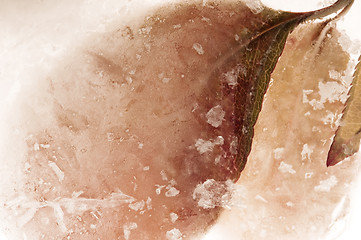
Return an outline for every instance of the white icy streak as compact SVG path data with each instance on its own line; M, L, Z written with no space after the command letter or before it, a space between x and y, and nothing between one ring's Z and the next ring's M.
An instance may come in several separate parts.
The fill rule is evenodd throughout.
M279 165L278 170L282 172L282 173L286 173L295 174L296 172L293 168L293 166L282 161L280 164L280 167Z
M59 182L62 182L64 179L64 175L65 177L64 173L58 166L55 162L49 161L48 164L50 168L54 171L58 178Z
M57 198L56 200L40 202L22 195L15 198L11 201L6 202L7 207L6 208L16 212L19 216L17 223L20 227L26 224L34 217L38 210L48 207L53 208L54 215L61 230L61 231L66 232L67 230L63 220L64 210L70 213L81 213L90 210L94 210L99 207L106 208L111 208L119 206L123 204L135 202L135 198L127 195L120 191L117 193L113 193L110 197L102 199L98 199L80 198L75 193L72 198Z

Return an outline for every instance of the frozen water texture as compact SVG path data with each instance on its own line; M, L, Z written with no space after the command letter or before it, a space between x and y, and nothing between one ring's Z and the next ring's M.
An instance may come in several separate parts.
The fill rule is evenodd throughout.
M206 115L207 120L207 124L208 123L214 127L217 128L221 125L223 121L225 116L225 112L219 104L208 111Z
M129 208L130 208L135 211L138 211L143 209L145 205L145 203L142 199L142 201L140 201L129 204Z
M259 0L244 0L243 2L247 5L254 14L258 14L264 10L264 6L262 2Z
M195 43L193 44L193 48L199 55L203 55L204 54L204 50L201 44L197 43Z
M277 160L281 159L283 156L284 152L284 148L277 148L273 150L274 154L274 158Z
M167 240L182 240L183 238L182 239L182 234L179 229L175 228L169 231L167 231L166 236Z
M169 187L168 191L165 193L165 196L168 197L173 197L177 196L180 192L179 190L174 187Z
M211 209L217 207L222 207L226 206L230 202L231 196L230 190L226 181L226 183L222 182L218 182L213 179L209 179L202 183L198 184L194 190L193 193L193 200L194 198L198 202L198 206L203 208L206 209Z
M308 160L312 159L310 158L312 153L313 153L313 149L311 148L310 148L308 144L304 144L303 147L301 154L302 160L310 159Z
M314 187L314 190L318 192L330 192L330 190L334 187L335 187L338 182L338 180L335 176L331 176L331 177L325 180L320 181L318 185Z
M130 238L131 230L133 230L137 228L138 227L136 223L132 222L132 223L125 224L123 227L124 234L124 238L127 240L131 239Z
M292 165L286 163L282 161L280 164L280 167L279 165L278 170L282 172L283 173L287 173L294 174L297 172L293 169Z
M223 145L224 143L224 139L222 136L218 136L214 141L209 140L207 141L202 139L198 139L195 144L195 146L197 150L200 154L204 154L204 153L213 151L214 147L217 145Z
M170 213L170 218L172 223L175 223L178 219L179 218L177 214L175 213Z
M231 88L233 88L237 85L238 81L238 77L241 72L243 75L246 74L245 69L240 66L236 66L236 67L227 72L223 74L222 73L222 77ZM237 42L239 39L239 37L236 33L235 38Z

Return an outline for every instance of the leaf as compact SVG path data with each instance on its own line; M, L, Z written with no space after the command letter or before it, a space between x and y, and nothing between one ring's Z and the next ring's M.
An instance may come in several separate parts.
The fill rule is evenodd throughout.
M333 166L347 158L358 152L360 143L361 135L361 93L361 56L360 56L358 65L356 66L356 70L354 74L352 85L349 94L349 98L346 103L346 107L343 114L340 125L337 130L333 141L328 154L327 162L327 166Z
M201 148L201 143L215 146L215 139L219 136L224 136L223 152L214 151L207 157L215 159L221 155L226 155L225 159L219 164L205 164L205 157L199 157L191 163L197 168L201 165L200 170L194 181L200 182L210 178L222 181L229 179L237 180L245 166L250 152L254 133L254 127L261 109L264 95L268 87L270 76L283 50L288 34L300 23L336 12L350 5L353 0L339 0L334 5L317 11L300 13L277 11L266 7L260 12L255 13L241 2L227 3L223 5L214 1L207 6L201 6L197 4L185 4L168 6L168 9L161 9L152 16L148 18L140 29L141 33L149 31L149 35L140 37L136 34L128 27L122 33L117 26L116 34L105 37L109 45L103 45L101 55L95 51L90 53L99 72L103 72L110 77L109 83L115 86L124 84L124 78L120 77L123 73L123 64L131 61L129 56L120 58L118 52L125 51L117 49L118 34L122 36L128 36L129 40L127 52L134 51L141 46L135 44L141 43L148 46L155 45L145 50L145 54L149 54L148 63L143 57L141 61L130 64L133 69L143 69L147 78L152 79L151 75L155 68L164 75L165 80L175 78L176 73L185 73L192 78L206 78L203 84L207 93L196 99L204 113L213 107L220 103L219 112L223 109L226 117L221 127L222 118L211 124L214 128L208 129L204 126L180 125L176 132L184 132L184 128L195 127L209 132L198 134L194 128L192 135L188 134L188 140L183 142L189 146L196 144L196 150ZM237 83L234 88L227 86L225 82L220 80L225 73L237 68L241 69L237 73ZM187 99L199 95L194 84L186 89L178 90L189 92ZM138 108L154 109L153 101L148 101ZM139 125L145 125L138 111L134 111L134 116L138 115ZM236 145L236 154L229 153L232 144ZM234 142L228 138L230 131L237 138ZM188 167L185 162L176 168L182 169ZM166 126L169 115L158 121L163 121ZM136 78L142 73L138 70L133 77ZM173 66L166 69L162 69L163 65ZM134 101L141 102L139 95ZM184 86L191 82L188 78ZM153 83L147 82L149 89ZM160 62L154 67L153 62ZM174 145L166 148L176 148ZM150 95L146 97L156 99ZM150 127L149 132L155 130ZM95 84L101 86L105 83ZM167 90L173 91L174 87ZM178 108L178 113L183 110ZM206 151L200 150L201 154Z
M283 50L288 34L300 23L306 19L315 18L337 11L344 4L349 7L353 1L339 1L327 8L318 11L305 13L291 13L283 12L271 18L271 24L252 39L248 45L239 52L239 57L238 61L247 67L245 75L239 75L237 91L235 98L236 112L235 110L237 132L239 141L238 144L238 150L237 161L235 165L234 178L238 179L247 162L247 158L250 152L254 133L254 127L261 109L264 95L268 87L270 75L274 69L279 57Z

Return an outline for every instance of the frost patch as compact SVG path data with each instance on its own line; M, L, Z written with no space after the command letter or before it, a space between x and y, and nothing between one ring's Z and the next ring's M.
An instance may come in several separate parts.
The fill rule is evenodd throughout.
M284 153L284 150L286 149L282 148L276 148L276 150L275 148L273 152L274 154L274 159L278 160L282 158Z
M148 196L146 203L147 209L150 210L152 209L152 199L149 197Z
M342 74L339 72L335 70L330 70L329 72L329 76L331 79L338 80L342 79Z
M204 17L202 17L201 21L203 21L207 23L209 24L207 25L213 25L211 23L211 19Z
M178 219L178 215L175 213L170 213L170 218L172 223L175 223Z
M320 119L322 120L324 124L328 124L331 125L332 128L337 128L340 124L342 116L342 113L340 114L336 112L337 113L335 113L328 111L327 110L327 114L324 118Z
M138 202L132 203L128 205L129 207L130 208L135 211L138 211L143 209L145 205L145 202L143 200Z
M138 227L136 223L132 222L132 223L125 224L123 225L124 237L127 240L129 240L130 235L131 231L132 230L136 229Z
M217 128L221 125L224 119L225 115L225 113L220 105L217 105L208 111L206 115L207 120L207 124L208 123L214 127Z
M56 219L57 223L59 226L62 232L67 232L67 229L64 222L64 213L59 203L53 203L52 206L54 211L54 215Z
M151 33L152 27L150 26L146 27L144 27L138 30L139 32L139 34L148 35L149 35L150 31Z
M312 91L314 90L303 90L303 103L309 103L308 96L309 95L314 92Z
M132 77L128 76L126 78L127 83L130 84L134 81L133 80Z
M195 146L197 150L200 154L204 154L204 153L213 151L214 147L217 145L223 145L224 143L224 139L222 136L218 136L216 140L212 141L207 141L202 139L198 139L195 144Z
M63 181L65 176L63 171L61 171L61 170L55 162L49 161L48 164L49 166L54 172L58 178L59 182L62 182Z
M44 149L46 149L50 148L50 145L48 144L43 144L35 143L34 146L34 151L39 151L40 149L40 147Z
M165 194L166 197L174 197L180 193L181 192L177 189L173 187L169 187L169 185L167 188L168 190Z
M342 47L345 51L351 54L360 55L361 43L359 39L350 39L349 34L346 34L343 29L342 34L338 37L338 41Z
M240 36L237 34L235 34L234 37L235 41L239 42L238 41L240 40Z
M320 181L319 185L314 187L314 190L318 192L330 192L331 188L333 188L338 182L337 178L334 176L329 177L331 178L321 181Z
M246 5L252 12L252 13L257 14L263 11L264 10L264 6L261 1L257 0L244 0L244 1Z
M309 179L312 178L314 173L312 172L307 172L309 173L305 173L305 179Z
M215 164L219 164L221 161L222 156L220 155L218 155L215 159Z
M166 236L167 240L182 240L183 238L182 239L182 234L179 229L175 228L169 231L167 231Z
M222 207L227 206L231 199L228 183L226 182L217 182L217 181L213 179L209 179L202 183L198 184L193 192L193 199L197 201L199 207L201 207L205 209L210 209L214 208L218 206Z
M310 161L310 157L313 152L313 149L308 146L308 144L304 144L303 147L301 154L302 160L303 160L309 159Z
M269 203L268 202L265 198L260 195L256 195L255 199L258 200L259 200L265 203Z
M162 73L158 75L159 79L164 83L169 83L171 80L171 78L167 77L164 76L164 73Z
M246 74L245 69L240 66L238 66L234 68L226 73L223 73L222 76L223 80L233 89L238 83L238 77L241 72L244 76ZM236 36L238 36L237 34Z
M331 103L335 102L336 101L340 101L344 104L346 102L347 98L347 90L343 85L336 82L328 82L324 84L325 83L320 82L319 85L319 91L321 98L321 102L325 102L328 101Z
M230 144L229 150L231 154L235 155L239 152L237 152L238 146L238 137L234 136L233 135L232 140Z
M193 45L193 49L200 55L203 55L204 53L204 51L202 45L198 43L194 43Z
M168 179L168 178L165 171L163 170L161 170L160 173L161 176L163 181L167 181Z
M157 189L156 187L156 191L155 189L157 195L160 195L162 190L165 186L163 185L164 186L158 185L156 185Z
M320 96L319 100L314 99L310 100L308 99L308 95L314 92L311 90L304 90L303 93L303 103L307 103L312 106L314 110L316 110L323 109L326 102L334 103L335 101L339 101L344 104L346 102L347 98L347 87L339 83L334 81L329 81L331 82L322 83L324 82L319 82L318 89L319 87L319 92L318 92Z
M279 165L278 170L282 172L282 173L286 173L295 174L296 172L293 168L293 166L282 161L280 164L280 167Z

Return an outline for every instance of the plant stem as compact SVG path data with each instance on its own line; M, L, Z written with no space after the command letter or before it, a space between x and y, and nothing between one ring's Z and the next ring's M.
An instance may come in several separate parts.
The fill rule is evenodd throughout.
M352 5L354 1L355 0L338 0L332 5L316 11L312 13L309 17L305 18L304 22L305 21L312 20L322 18L330 15L334 13L335 13L341 9L343 9L341 13L342 14L344 14Z

